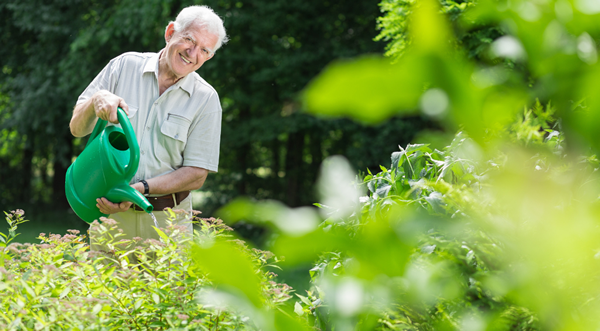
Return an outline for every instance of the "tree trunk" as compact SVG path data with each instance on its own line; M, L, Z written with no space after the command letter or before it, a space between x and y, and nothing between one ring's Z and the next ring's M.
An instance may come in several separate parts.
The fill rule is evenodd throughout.
M310 170L307 179L312 187L316 182L318 177L321 164L323 160L323 155L322 148L321 144L322 138L320 131L314 131L309 137L309 142L311 158ZM310 192L306 192L308 193L303 196L307 197L313 201L317 201L314 190Z
M19 192L17 202L20 203L28 203L32 202L32 196L31 185L33 174L33 163L34 149L33 142L26 142L25 147L23 151L23 158L22 162L20 166L20 170L15 175L19 177L18 183L19 181L18 192Z
M289 207L295 207L299 205L299 190L301 186L301 179L303 175L302 158L304 146L304 134L300 132L289 133L287 147L285 167L286 167L286 201Z
M282 193L284 190L284 183L278 175L285 169L282 169L281 160L281 143L278 138L274 138L270 143L272 154L272 162L271 166L272 176L272 183L271 187L273 198L277 199L282 200Z
M69 207L65 192L65 187L66 173L69 166L72 152L72 142L70 137L61 137L63 138L61 143L66 144L63 146L70 146L66 149L60 147L55 148L54 154L55 154L53 165L54 173L52 180L53 207L60 209L64 209Z
M238 189L239 195L248 195L248 177L247 170L249 166L249 154L251 147L251 142L247 142L241 146L239 146L237 151L238 157L237 170L238 168L241 174L241 178L238 184ZM248 107L244 107L243 109L240 109L239 118L239 122L242 123L246 121L250 118L250 111Z

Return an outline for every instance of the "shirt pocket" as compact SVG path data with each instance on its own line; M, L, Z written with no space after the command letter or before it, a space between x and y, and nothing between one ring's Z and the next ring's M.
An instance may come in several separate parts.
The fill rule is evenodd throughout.
M128 112L128 117L130 120L135 117L138 111L138 108L133 107L129 107Z
M180 115L174 114L169 113L166 119L161 126L161 133L165 136L176 140L181 142L185 144L187 140L188 131L192 121Z

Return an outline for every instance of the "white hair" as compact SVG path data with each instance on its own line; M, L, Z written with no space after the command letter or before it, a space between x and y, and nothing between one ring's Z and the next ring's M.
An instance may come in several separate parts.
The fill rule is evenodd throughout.
M228 38L221 18L210 8L206 6L196 6L187 7L181 10L175 21L169 23L174 23L174 28L176 32L181 32L188 28L193 23L195 23L209 32L215 34L218 38L214 51L218 50L221 46L227 42Z

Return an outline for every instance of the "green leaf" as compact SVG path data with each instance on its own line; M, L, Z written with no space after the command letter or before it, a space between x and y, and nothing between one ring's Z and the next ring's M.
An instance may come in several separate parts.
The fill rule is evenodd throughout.
M197 244L192 245L192 258L194 262L208 277L219 289L230 291L236 295L243 294L253 304L257 307L262 307L264 304L264 299L260 287L260 281L257 275L257 271L254 266L250 257L245 254L237 247L235 242L218 239L211 245L207 248Z
M402 157L405 156L406 152L407 151L403 150L399 152L393 152L391 156L392 168L393 169L397 169L402 166L405 159L405 158Z
M429 196L425 197L425 199L429 204L434 212L440 214L444 214L445 212L445 207L444 209L445 204L443 200L442 194L438 192L432 192Z
M314 80L308 86L304 93L304 97L308 111L314 114L329 116L350 116L360 121L371 123L377 123L401 111L408 113L412 111L415 107L423 85L422 80L417 76L413 76L398 65L390 65L390 60L380 57L369 56L350 61L338 61L331 64Z
M380 185L379 185L374 193L377 194L378 197L383 198L387 197L389 192L390 192L391 186L389 183L385 182Z
M97 304L93 307L92 313L93 315L97 315L102 309L103 308L102 304L99 303Z
M304 296L300 295L296 293L295 295L305 304L310 307L311 305L312 307L312 304L308 298Z
M103 290L103 288L101 287L99 287L93 291L92 294L93 297L97 297Z
M167 243L170 241L169 237L161 230L160 229L153 226L153 227L161 238L163 238L164 242Z
M71 291L71 287L65 287L65 289L60 293L59 298L62 299L67 296L70 292Z
M296 331L310 331L315 330L310 327L300 319L294 317L294 316L280 310L274 310L274 318L275 330Z
M299 302L295 302L294 309L294 311L297 315L302 316L304 315L304 311L302 307Z
M136 300L135 304L134 305L134 309L137 310L141 307L144 301L141 297L140 299Z

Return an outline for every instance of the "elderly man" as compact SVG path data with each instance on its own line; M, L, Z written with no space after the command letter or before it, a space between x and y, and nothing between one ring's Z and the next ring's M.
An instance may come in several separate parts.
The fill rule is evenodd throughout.
M70 123L71 133L78 138L91 133L98 118L117 124L117 106L127 113L136 134L140 149L139 168L130 185L146 196L154 206L160 227L166 226L166 216L162 211L166 206L191 212L192 204L190 191L201 188L209 172L217 172L218 164L222 111L217 92L195 72L207 61L213 57L215 52L227 39L222 20L207 6L193 6L182 9L175 21L168 24L164 35L167 46L157 53L125 53L111 60L79 97ZM114 203L103 197L97 200L98 209L117 221L127 237L157 238L151 217L130 202ZM191 233L192 225L187 222L186 227Z

